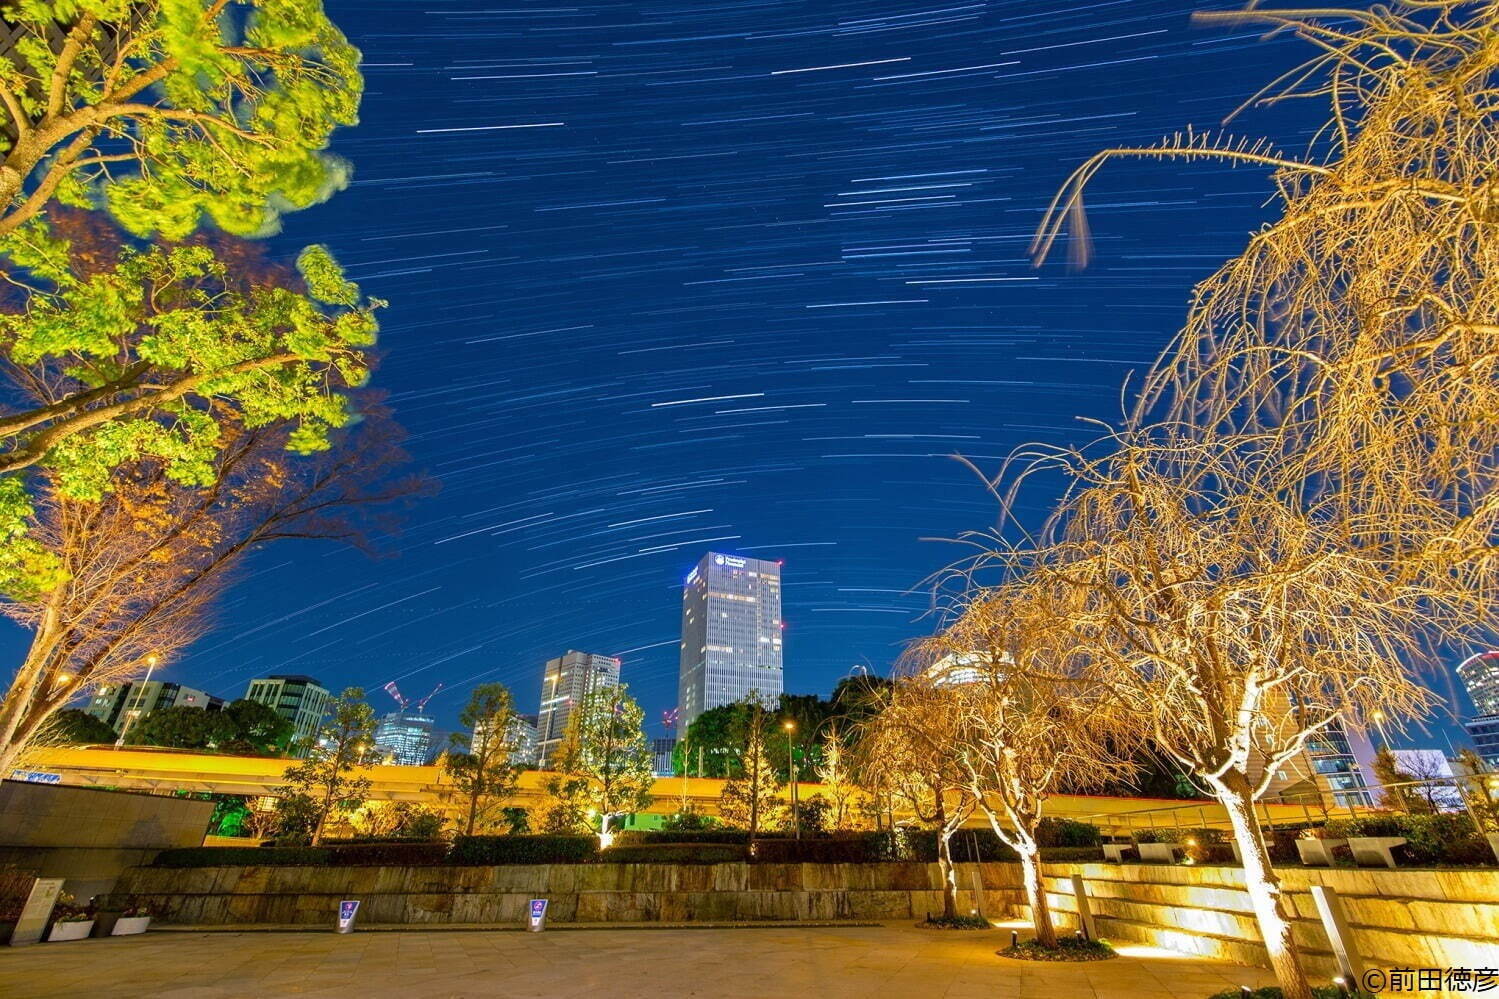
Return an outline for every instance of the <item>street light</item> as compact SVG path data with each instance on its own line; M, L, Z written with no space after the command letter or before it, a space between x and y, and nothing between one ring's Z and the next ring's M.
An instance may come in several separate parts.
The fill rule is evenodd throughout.
M795 838L799 840L801 836L797 789L797 778L794 757L794 733L796 729L795 720L789 719L784 722L783 727L787 734L788 750L788 775L791 787L791 806Z
M1382 747L1386 749L1390 749L1390 743L1383 727L1383 723L1386 717L1383 711L1379 710L1375 710L1371 717L1379 734Z
M146 687L151 681L151 677L158 662L158 657L154 654L149 654L145 660L148 666L144 681L142 682L140 695L135 698L138 706L146 693ZM140 711L139 707L127 711L125 722L114 745L116 749L122 747L128 730Z

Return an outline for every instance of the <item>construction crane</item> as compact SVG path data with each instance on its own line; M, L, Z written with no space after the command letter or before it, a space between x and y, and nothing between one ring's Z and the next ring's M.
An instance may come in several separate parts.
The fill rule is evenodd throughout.
M401 694L395 682L391 681L382 687L398 704L400 711L404 714L413 709L419 713L424 710L426 703L444 687L440 681L435 688L425 697L415 702L410 701Z

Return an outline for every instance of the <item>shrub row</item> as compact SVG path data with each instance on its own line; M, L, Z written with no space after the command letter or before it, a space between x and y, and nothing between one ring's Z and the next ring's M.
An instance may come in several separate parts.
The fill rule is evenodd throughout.
M1468 814L1447 814L1425 815L1382 814L1329 822L1322 831L1323 838L1338 839L1357 837L1401 837L1407 840L1405 846L1399 849L1410 863L1420 865L1454 864L1459 865L1479 865L1491 863L1493 858L1486 841L1478 832Z
M745 829L719 829L674 831L634 829L620 831L615 835L614 844L618 846L631 846L657 844L733 844L742 845L748 843L748 833Z
M657 843L648 845L615 845L600 853L598 859L605 863L621 863L644 864L658 863L671 864L703 864L738 863L747 860L747 845L719 843Z
M462 836L455 840L447 862L457 865L487 866L506 865L587 863L598 859L598 841L596 837L583 835L515 835L511 836Z

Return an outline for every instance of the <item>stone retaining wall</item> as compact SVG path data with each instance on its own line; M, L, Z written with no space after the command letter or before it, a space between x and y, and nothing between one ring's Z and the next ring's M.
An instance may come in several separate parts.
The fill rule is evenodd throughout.
M1359 953L1370 966L1499 968L1499 870L1409 870L1285 868L1279 872L1294 918L1294 932L1313 969L1328 976L1337 973L1336 964L1309 890L1317 884L1333 887L1340 898ZM1083 876L1100 937L1135 942L1262 967L1268 963L1239 867L1091 864L1044 865L1055 920L1070 929L1077 925L1071 875Z
M521 923L529 898L550 898L549 919L561 922L591 922L918 919L941 908L940 880L936 864L738 864L708 865L628 864L378 868L224 867L189 869L136 868L126 872L116 891L144 896L161 905L165 923L209 925L242 923L332 925L338 899L360 898L362 921L387 924L460 923ZM1295 930L1314 971L1330 976L1336 969L1308 889L1313 883L1332 886L1342 899L1358 950L1370 966L1494 968L1499 965L1499 870L1372 870L1291 868L1280 872L1296 919ZM1262 966L1266 959L1239 868L1098 863L1043 865L1058 926L1070 929L1077 925L1071 875L1082 875L1101 937ZM959 864L960 906L996 918L1025 913L1018 864ZM975 877L982 879L982 900L972 890Z
M550 898L548 920L565 922L724 921L868 919L919 919L942 908L941 883L936 864L906 863L848 865L735 863L710 865L607 864L476 867L221 867L188 869L134 868L123 878L115 891L147 898L160 906L163 922L196 925L249 923L331 925L340 899L361 898L360 921L387 924L522 922L531 898ZM984 864L982 911L996 917L1010 913L1019 900L1018 867L1005 864ZM978 907L972 889L959 895L964 909ZM973 886L974 865L964 865L963 884Z

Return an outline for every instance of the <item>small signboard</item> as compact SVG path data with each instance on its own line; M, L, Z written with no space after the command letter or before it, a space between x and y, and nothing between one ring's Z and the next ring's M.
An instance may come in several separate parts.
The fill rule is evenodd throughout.
M529 907L529 931L538 932L544 930L548 901L547 899L531 899Z
M48 784L60 784L62 780L61 774L55 773L24 770L12 770L11 779L26 782Z
M338 932L342 934L352 933L355 921L360 904L360 900L343 900L339 902L338 925Z
M63 878L36 878L9 940L11 946L21 946L37 943L42 937L64 883Z

